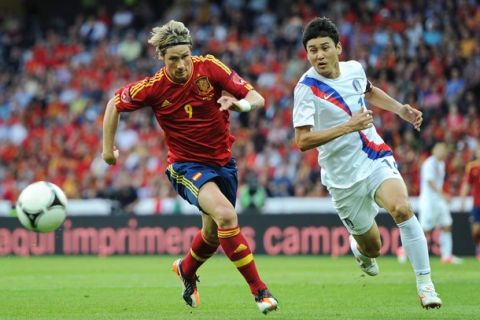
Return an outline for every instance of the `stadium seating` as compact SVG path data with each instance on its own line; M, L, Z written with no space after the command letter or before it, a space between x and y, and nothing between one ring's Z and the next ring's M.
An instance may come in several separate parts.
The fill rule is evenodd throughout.
M240 184L244 183L249 170L253 170L270 197L302 196L326 196L327 192L321 184L315 151L301 153L294 144L291 116L293 89L298 79L309 66L300 40L302 26L315 15L330 16L340 27L344 59L356 59L363 64L372 82L393 96L422 110L425 118L421 132L415 132L412 127L390 113L374 108L376 127L393 149L412 196L419 192L419 168L435 140L446 140L451 151L447 163L448 191L457 196L466 160L470 159L480 134L480 49L479 45L480 6L470 1L431 2L427 1L390 1L351 5L338 1L328 7L321 2L257 1L197 1L187 7L185 2L175 2L165 10L155 10L149 1L137 1L135 6L87 8L70 16L59 16L26 24L28 12L23 15L0 13L0 133L0 198L14 201L23 187L36 180L49 180L62 187L70 198L95 198L122 187L127 179L136 190L139 198L165 198L175 196L164 175L166 152L163 135L149 110L135 113L123 119L117 135L121 158L119 165L108 168L101 160L101 126L104 108L114 89L153 73L161 66L146 41L150 29L173 18L184 21L193 33L194 54L212 53L251 82L266 98L266 109L250 114L232 114L232 130L237 137L234 153L238 160Z

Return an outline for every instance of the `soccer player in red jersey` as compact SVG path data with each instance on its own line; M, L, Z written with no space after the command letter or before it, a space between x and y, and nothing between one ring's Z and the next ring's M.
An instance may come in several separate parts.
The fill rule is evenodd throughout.
M462 203L461 205L462 211L465 211L465 199L471 190L473 198L473 207L471 213L472 236L476 246L476 256L478 261L480 261L480 145L478 145L476 151L476 160L471 161L467 164L460 195L462 198Z
M114 97L108 102L105 113L103 127L103 159L110 165L115 164L119 154L113 144L120 113L134 111L147 106L151 107L159 124L164 131L168 148L168 166L166 173L177 193L192 204L198 207L202 213L202 228L193 240L191 249L183 259L176 260L173 265L173 270L181 280L183 287L183 297L186 303L192 307L199 307L199 296L196 285L197 279L196 271L220 246L246 280L261 312L266 313L277 309L278 303L259 276L251 250L239 227L237 215L234 208L237 190L237 168L231 149L234 139L229 130L229 111L247 112L264 106L264 99L251 85L213 56L191 56L192 41L189 30L180 22L173 20L162 26L154 28L149 43L154 46L165 65L155 75L125 86L116 91Z

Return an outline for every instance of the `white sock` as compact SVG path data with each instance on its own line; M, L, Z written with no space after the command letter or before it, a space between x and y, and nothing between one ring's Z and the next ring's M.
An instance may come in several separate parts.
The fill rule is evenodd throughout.
M427 242L423 231L415 215L413 217L399 224L398 223L402 244L415 273L417 277L417 285L423 283L430 279L430 268L428 250Z
M353 236L350 236L350 246L353 253L356 257L365 262L369 262L371 258L368 257L364 255L359 251L357 243Z
M439 240L441 254L441 258L444 259L452 257L452 250L453 244L452 237L452 233L450 232L441 231L440 233Z
M427 275L417 275L416 280L417 284L417 288L418 287L425 285L429 285L433 286L433 285L430 274L425 274Z

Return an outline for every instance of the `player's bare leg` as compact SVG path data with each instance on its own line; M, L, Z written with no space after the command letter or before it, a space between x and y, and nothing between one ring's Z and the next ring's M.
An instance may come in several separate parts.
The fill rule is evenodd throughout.
M226 255L232 262L245 279L249 286L251 291L254 296L257 306L262 313L266 314L278 308L278 301L272 296L264 282L260 279L251 250L238 225L237 215L233 206L220 190L216 183L209 182L201 187L198 197L199 204L203 211L209 215L216 222L218 229L218 237L220 244Z
M423 231L417 219L414 215L408 200L408 195L406 187L402 179L388 179L381 184L376 193L375 199L378 204L389 212L399 227L402 244L416 275L417 291L420 301L422 307L428 309L441 307L442 301L436 291L430 276L431 271L430 267L427 242Z

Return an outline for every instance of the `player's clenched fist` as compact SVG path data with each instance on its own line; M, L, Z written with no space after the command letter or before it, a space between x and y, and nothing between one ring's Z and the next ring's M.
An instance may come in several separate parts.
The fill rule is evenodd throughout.
M104 150L102 153L102 157L105 162L110 165L112 165L116 164L116 160L117 160L119 156L119 152L118 149L114 148L114 149L109 152L108 152Z
M408 104L404 104L401 109L399 113L400 117L406 121L409 122L414 126L417 131L420 131L420 128L423 121L423 113L420 111L412 107Z
M357 131L372 127L373 125L373 115L372 117L373 112L370 110L361 110L353 115L349 121L348 120L348 124L351 128L351 131Z

